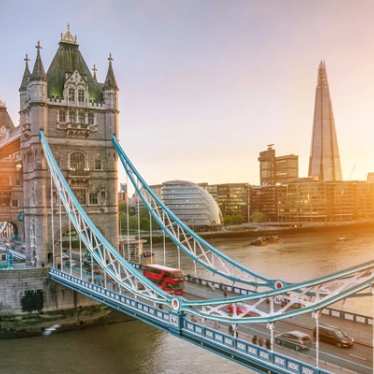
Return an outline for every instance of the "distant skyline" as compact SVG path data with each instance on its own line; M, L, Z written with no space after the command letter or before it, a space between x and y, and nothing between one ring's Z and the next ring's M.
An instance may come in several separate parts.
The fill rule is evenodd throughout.
M374 171L374 25L372 21L374 2L338 0L296 1L205 0L175 1L66 1L62 2L36 1L32 2L0 0L1 47L0 72L0 100L5 101L13 121L18 124L18 91L24 67L24 54L28 53L34 64L36 41L41 40L43 61L46 70L57 49L60 34L68 24L77 35L81 51L89 67L98 66L98 80L103 81L107 70L107 57L110 51L114 58L113 65L120 91L121 124L120 141L150 185L176 179L213 183L236 182L259 183L258 153L273 142L278 154L294 153L299 155L300 176L306 176L311 142L315 90L319 61L325 59L340 151L343 179L366 179L367 172Z

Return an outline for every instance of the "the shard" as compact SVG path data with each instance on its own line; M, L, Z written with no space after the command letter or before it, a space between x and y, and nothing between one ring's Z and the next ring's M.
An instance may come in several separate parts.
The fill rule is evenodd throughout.
M311 149L309 164L309 176L317 178L322 181L337 181L342 179L340 159L334 119L327 77L325 62L322 61L319 66L318 73L318 79L315 97L315 104L313 130Z

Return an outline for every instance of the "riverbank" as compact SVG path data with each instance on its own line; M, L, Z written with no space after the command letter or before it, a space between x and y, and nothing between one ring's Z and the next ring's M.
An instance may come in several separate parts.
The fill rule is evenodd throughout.
M2 315L0 318L0 339L7 339L31 337L45 335L49 335L54 333L77 330L97 325L101 325L113 323L124 322L132 320L131 318L113 311L102 305L92 305L70 309L36 313Z
M0 271L0 339L26 337L50 334L61 331L67 331L79 329L94 325L98 325L120 321L129 320L129 318L119 315L103 305L99 305L94 301L55 283L49 277L48 268L26 268L24 269L9 269Z
M374 221L351 221L346 222L302 223L275 223L257 224L255 227L252 225L248 227L238 226L232 226L221 231L207 232L202 232L198 234L207 239L236 238L251 238L266 235L296 234L311 233L319 233L338 232L343 235L345 231L360 230L365 230L372 229L374 233Z
M297 222L293 223L289 222L283 223L277 222L254 224L245 224L226 227L219 231L197 231L198 235L206 239L218 239L255 238L261 236L291 234L316 233L321 233L336 232L343 235L345 232L355 230L365 230L372 229L374 233L374 220L368 220L366 221L353 221L331 222ZM158 243L162 242L163 238L162 234L154 232L152 236L153 243ZM149 240L149 235L142 232L141 237L142 239Z

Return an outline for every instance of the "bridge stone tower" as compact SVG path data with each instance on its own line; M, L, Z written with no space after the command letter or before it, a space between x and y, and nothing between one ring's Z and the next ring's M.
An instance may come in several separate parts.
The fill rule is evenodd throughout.
M112 134L118 136L118 88L113 70L111 55L105 83L98 83L96 76L96 67L92 75L79 49L77 38L68 30L61 35L58 49L46 73L42 61L39 41L36 47L37 55L33 69L30 74L26 57L26 66L20 89L20 123L22 127L21 148L23 160L24 218L26 247L30 258L37 262L39 266L51 262L51 241L50 176L38 136L40 130L44 131L60 166L81 203L107 238L116 246L118 245L118 195L117 158L111 143ZM66 218L63 214L63 231L68 229ZM59 238L59 228L56 224L55 238ZM54 222L58 222L57 215Z

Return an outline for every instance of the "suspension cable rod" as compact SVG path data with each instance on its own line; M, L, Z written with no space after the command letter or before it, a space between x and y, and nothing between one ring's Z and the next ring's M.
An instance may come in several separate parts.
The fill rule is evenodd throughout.
M62 272L64 267L63 260L63 256L62 239L62 216L61 218L62 212L62 204L60 198L59 201L59 228L60 246L60 254L61 270Z
M54 225L54 203L53 184L52 176L51 174L50 181L50 196L51 216L51 230L52 250L52 266L55 267L55 255L56 257L55 250L55 244Z
M71 226L71 222L72 221L68 220L69 224L69 254L70 270L70 274L72 274L72 247L71 232L72 228Z

